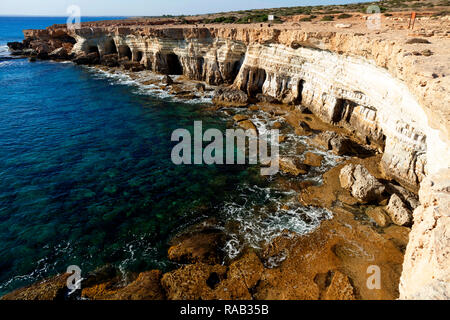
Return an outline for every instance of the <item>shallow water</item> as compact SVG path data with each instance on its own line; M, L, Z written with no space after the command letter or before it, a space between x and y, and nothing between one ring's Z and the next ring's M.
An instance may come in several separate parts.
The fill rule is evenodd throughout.
M126 76L108 74L68 63L42 62L30 63L25 59L0 61L0 294L65 270L71 264L79 265L84 273L110 262L125 271L140 271L155 268L167 270L173 267L166 257L167 244L171 237L188 226L214 216L231 239L225 249L231 259L245 246L256 247L280 234L285 229L302 234L314 230L322 220L332 217L328 211L299 206L292 191L278 189L274 179L261 177L257 166L175 166L170 159L171 150L175 143L170 141L172 131L178 128L192 129L194 121L202 120L204 130L212 127L225 130L229 119L222 114L206 110L208 99L188 103L177 100L164 92L141 86ZM0 55L7 56L5 41L21 40L15 29L47 26L63 19L17 22L7 28L9 21L0 17ZM320 182L320 172L336 164L337 159L325 152L326 164L305 178ZM292 135L289 143L281 149L288 154L294 143L304 143L303 138ZM260 114L258 126L264 126L271 120Z

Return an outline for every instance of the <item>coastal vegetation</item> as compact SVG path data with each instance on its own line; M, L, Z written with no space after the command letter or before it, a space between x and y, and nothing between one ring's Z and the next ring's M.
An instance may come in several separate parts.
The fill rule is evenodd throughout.
M439 16L448 15L448 12L443 8L450 5L450 0L431 0L427 1L407 0L385 0L381 1L364 2L342 5L300 6L292 7L270 8L250 10L245 10L225 12L210 14L183 16L164 15L161 17L176 20L182 24L194 24L199 23L210 24L238 24L261 23L268 22L269 15L273 15L275 20L271 23L281 23L288 18L295 16L302 16L297 20L303 22L313 21L318 15L323 16L319 21L332 21L336 19L344 19L351 18L353 12L366 13L369 6L379 6L381 13L386 13L385 16L389 16L389 12L428 10L433 12L433 16Z

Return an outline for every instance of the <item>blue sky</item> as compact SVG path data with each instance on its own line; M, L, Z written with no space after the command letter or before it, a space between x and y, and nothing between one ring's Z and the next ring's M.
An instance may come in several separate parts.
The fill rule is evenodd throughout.
M82 15L87 16L134 16L143 15L150 16L168 14L192 14L218 12L247 9L260 8L268 8L290 6L294 6L328 4L336 4L366 2L365 0L305 0L301 1L285 0L224 0L220 1L216 0L0 0L0 15L35 15L58 16L66 16L67 8L71 5L76 5L80 6Z

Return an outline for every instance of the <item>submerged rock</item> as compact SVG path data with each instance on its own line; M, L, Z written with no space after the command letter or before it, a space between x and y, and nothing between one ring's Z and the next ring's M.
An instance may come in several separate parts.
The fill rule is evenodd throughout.
M412 222L412 213L401 199L397 194L393 194L390 199L388 205L386 209L389 215L394 223L400 226L410 226Z
M362 202L367 202L380 201L383 197L383 193L385 189L384 185L379 182L375 177L373 177L365 167L361 165L349 164L342 168L339 177L341 186L352 194L352 196L356 198Z

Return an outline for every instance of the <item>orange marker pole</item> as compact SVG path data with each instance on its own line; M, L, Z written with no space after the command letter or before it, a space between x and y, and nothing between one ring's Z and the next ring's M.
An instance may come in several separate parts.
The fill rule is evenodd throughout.
M408 27L408 29L413 29L414 27L416 16L416 12L412 12L411 15Z

